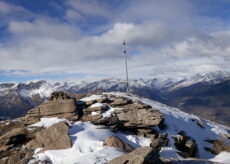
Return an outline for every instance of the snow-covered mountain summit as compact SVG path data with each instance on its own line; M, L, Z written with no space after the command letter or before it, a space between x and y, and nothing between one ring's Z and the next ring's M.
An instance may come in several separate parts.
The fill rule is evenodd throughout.
M88 81L68 82L64 82L50 83L44 80L38 81L30 81L23 83L24 82L18 83L0 83L0 96L7 94L10 91L14 91L18 94L24 97L31 97L34 95L38 95L43 98L47 98L53 90L62 90L71 92L76 93L84 93L96 90L97 89L102 89L105 91L125 91L126 83L125 79L113 78L107 78L102 80L86 82ZM131 79L129 80L131 91L132 89L143 88L155 89L159 90L167 88L175 89L176 88L183 87L202 82L217 83L230 78L230 72L223 72L219 71L217 72L213 72L205 74L197 74L193 76L189 77L185 77L181 79L173 79L171 78L162 80L162 79Z

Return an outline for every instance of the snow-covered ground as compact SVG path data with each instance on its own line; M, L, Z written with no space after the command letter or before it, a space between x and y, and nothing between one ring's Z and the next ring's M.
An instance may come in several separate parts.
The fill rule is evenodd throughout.
M228 164L230 163L230 152L222 152L214 158L210 159L210 160L214 162L227 163L225 164L229 163Z
M176 136L178 132L182 131L186 132L186 134L196 140L197 143L199 148L199 158L207 159L214 158L214 156L210 153L204 150L204 147L212 147L210 146L212 145L204 140L211 139L218 139L226 134L228 134L229 128L206 120L202 120L198 117L194 115L185 113L180 110L176 108L170 107L161 103L151 100L145 98L141 98L137 96L128 96L124 93L115 92L113 93L104 93L107 95L113 95L125 97L129 98L133 100L138 100L142 101L142 102L150 105L154 108L156 108L160 110L160 112L164 114L165 121L164 121L167 127L166 129L161 131L161 133L168 133L169 139L169 144L167 148L162 149L161 153L159 154L163 157L176 157L180 158L180 156L176 153L177 151L174 145L174 141L171 136ZM202 128L197 125L196 122L192 121L192 119L198 120L200 121L204 124L205 128ZM229 156L229 160L230 162L230 158Z
M69 133L73 144L72 148L68 149L60 150L52 150L46 151L43 153L35 154L36 159L46 159L51 161L55 164L84 164L105 163L110 160L119 156L125 153L119 149L110 147L103 146L103 141L109 137L113 135L117 136L124 141L136 148L142 146L149 146L150 142L150 139L137 136L120 132L115 133L107 129L92 124L88 122L75 122L71 127ZM178 135L178 132L183 131L196 140L199 150L199 158L206 159L210 159L213 161L223 162L227 163L230 161L230 157L229 153L222 153L215 157L210 153L204 150L204 147L211 147L211 143L205 142L206 139L217 139L224 135L228 133L229 128L214 123L206 120L200 120L197 116L190 114L185 113L176 108L173 108L165 105L158 102L136 96L128 96L124 93L119 93L104 93L105 96L113 95L126 97L135 100L139 100L145 103L150 105L154 108L158 109L164 114L165 122L167 128L160 133L168 133L169 143L168 147L164 147L160 152L160 157L173 158L181 158L177 153L172 136ZM84 101L89 101L99 99L103 97L102 95L93 95L80 100ZM112 111L117 110L122 110L119 108L112 108L110 107L108 111L101 114L105 117L109 117ZM203 123L205 128L202 128L195 123L192 119L198 120ZM47 120L40 120L42 121L36 125L43 126L48 126L46 124ZM95 104L90 107L95 107L100 106L103 104ZM55 122L56 119L49 118L51 122Z
M44 153L36 154L35 157L39 159L45 159L52 162L54 164L102 164L107 162L115 158L124 154L122 150L116 148L104 146L103 145L104 140L113 135L117 136L134 147L136 148L142 146L148 146L150 143L150 139L139 137L133 135L121 133L113 133L108 129L104 129L87 122L76 122L70 129L69 133L73 144L72 148L68 149L58 150L53 150L45 151Z

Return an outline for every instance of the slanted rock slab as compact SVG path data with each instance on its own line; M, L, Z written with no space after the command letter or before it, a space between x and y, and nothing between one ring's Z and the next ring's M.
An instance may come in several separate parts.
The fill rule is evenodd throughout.
M48 101L37 107L31 110L27 113L26 117L33 117L37 118L46 117L53 117L66 118L70 118L73 116L78 114L77 111L74 99L64 99L66 100L62 100Z
M64 122L60 122L58 123L53 125L47 128L36 134L36 141L40 144L47 150L64 149L71 148L71 141L69 136L68 135L69 128Z
M158 152L153 149L153 148L147 146L145 147L138 148L133 151L129 153L116 158L108 162L108 164L158 164L159 162L159 157Z

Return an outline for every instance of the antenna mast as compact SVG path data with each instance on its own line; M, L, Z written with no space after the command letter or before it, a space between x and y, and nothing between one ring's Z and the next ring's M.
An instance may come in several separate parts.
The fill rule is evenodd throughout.
M128 95L129 91L129 85L128 72L127 59L127 54L126 45L126 41L125 38L123 43L124 47L124 51L123 52L125 57L125 61L126 75L126 92Z

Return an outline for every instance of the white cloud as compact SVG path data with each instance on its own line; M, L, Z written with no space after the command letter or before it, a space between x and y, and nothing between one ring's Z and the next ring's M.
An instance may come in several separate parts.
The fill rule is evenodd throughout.
M109 9L109 6L102 2L103 1L93 0L69 0L65 3L68 5L72 8L72 12L74 9L78 14L82 14L84 16L91 16L95 17L98 16L102 17L111 18L112 14ZM68 15L68 11L67 9L67 13Z
M0 3L0 13L3 14L8 14L12 12L12 11L17 12L15 11L19 12L23 12L27 11L23 8L18 6L12 5L9 4L2 1Z
M134 78L155 77L176 77L196 73L220 70L229 70L228 64L230 61L230 31L213 32L203 31L193 27L193 21L189 22L193 7L188 1L176 0L173 4L170 0L160 1L134 0L125 3L127 10L112 10L105 4L99 4L98 1L78 1L70 0L67 2L72 8L67 8L65 17L68 19L80 20L87 16L98 17L105 17L111 20L106 29L103 33L95 35L90 35L83 31L74 24L68 23L64 23L56 19L38 16L32 21L11 20L8 27L8 31L12 34L13 38L8 42L0 44L0 55L1 61L0 70L4 70L12 74L23 75L62 74L80 73L85 74L90 77L98 77L98 75L124 77L124 67L122 42L125 34L128 45L130 76ZM27 70L25 71L16 71L12 73L9 70Z

